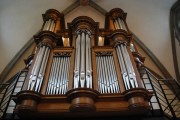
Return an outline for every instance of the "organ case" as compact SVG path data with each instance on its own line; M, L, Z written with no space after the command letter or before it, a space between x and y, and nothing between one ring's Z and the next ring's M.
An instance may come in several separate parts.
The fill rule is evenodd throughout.
M133 115L139 115L146 114L150 109L148 101L149 101L153 93L143 88L140 76L137 68L139 63L143 63L142 59L138 57L138 52L134 44L132 35L126 23L126 13L119 8L115 8L106 14L105 23L105 28L99 28L99 23L94 21L92 18L85 16L80 16L76 18L70 23L68 23L68 29L65 29L65 24L64 15L53 9L47 10L43 17L44 23L40 32L34 36L37 47L34 57L22 90L16 95L13 98L17 105L14 111L18 116L23 118L34 117L55 117L84 116Z

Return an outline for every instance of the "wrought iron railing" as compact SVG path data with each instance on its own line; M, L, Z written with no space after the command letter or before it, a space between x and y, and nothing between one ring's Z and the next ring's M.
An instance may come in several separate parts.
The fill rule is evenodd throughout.
M10 79L7 83L1 84L0 85L0 118L5 118L10 119L14 118L13 109L14 111L15 106L15 102L11 99L12 95L14 95L18 93L18 92L22 90L21 89L22 87L27 74L27 70L22 70L24 71L21 71L16 74L11 78Z
M166 116L170 119L175 119L180 117L180 99L179 101L180 95L180 87L174 79L161 79L157 78L152 72L150 72L146 67L141 74L144 87L150 91L153 91L154 93L149 103L151 107L151 114L152 116L156 114L157 110L161 115L165 115ZM8 83L0 84L0 118L4 118L13 119L15 118L15 115L13 113L13 109L15 108L15 104L13 100L11 99L11 95L14 95L20 91L22 87L28 71L22 71L20 72L19 72L10 79Z
M142 74L141 72L142 78L142 80L145 88L149 90L154 92L154 94L150 101L151 108L152 110L152 114L154 114L154 111L159 110L161 114L166 116L171 119L175 119L180 117L180 99L179 101L180 95L180 87L177 82L173 79L159 79L146 68L145 69Z

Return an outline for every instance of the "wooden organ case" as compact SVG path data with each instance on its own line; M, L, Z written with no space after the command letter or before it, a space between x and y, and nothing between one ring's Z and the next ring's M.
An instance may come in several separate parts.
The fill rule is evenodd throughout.
M105 28L101 29L99 27L99 23L86 16L80 16L76 18L70 23L68 23L68 29L65 29L65 24L64 15L56 10L52 9L47 10L43 17L44 23L40 32L34 38L37 45L33 59L26 79L24 83L23 88L17 95L13 96L13 99L16 103L16 107L14 111L20 118L46 117L50 117L97 116L120 115L124 116L135 115L145 115L150 108L149 101L153 93L144 88L138 71L139 67L143 66L144 59L138 52L133 42L133 38L131 32L130 32L126 23L126 13L119 8L115 8L106 14L105 19Z

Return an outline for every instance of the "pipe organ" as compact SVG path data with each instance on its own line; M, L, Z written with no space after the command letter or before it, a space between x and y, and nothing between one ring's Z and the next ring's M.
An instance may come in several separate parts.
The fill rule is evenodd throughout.
M84 88L84 87L88 88L92 88L92 76L91 53L91 36L89 31L79 31L81 32L77 33L76 40L75 58L74 77L74 83L73 88Z
M150 108L149 101L153 93L144 88L138 70L143 64L144 60L138 52L133 42L133 37L126 23L126 13L118 7L108 12L105 17L105 28L99 28L99 23L94 21L92 18L85 16L80 16L76 18L70 23L68 23L68 29L65 28L65 24L64 15L56 10L52 9L47 10L43 17L44 23L40 32L34 36L35 41L37 45L35 54L30 67L22 89L20 92L13 96L13 99L16 103L16 107L14 111L20 118L37 117L43 118L46 117L60 117L77 116L81 117L83 111L83 116L91 116L130 115L142 115L147 113Z

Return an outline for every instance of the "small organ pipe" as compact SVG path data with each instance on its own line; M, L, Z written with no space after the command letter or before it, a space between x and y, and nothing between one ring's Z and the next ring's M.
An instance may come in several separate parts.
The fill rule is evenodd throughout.
M64 57L65 62L64 63L64 78L63 82L64 90L63 95L66 91L66 87L67 79L67 71L68 73L67 68L67 64L68 66L67 59L69 57Z
M86 74L87 88L92 88L92 74L91 61L91 57L90 50L91 52L90 47L90 39L88 34L86 34Z
M58 67L57 65L58 69L56 74L58 74L57 77L56 79L55 77L56 84L55 85L57 86L54 86L56 89L54 94L59 94L60 90L60 82L61 78L60 80L61 75L62 74L60 74L63 69L62 68L62 64L63 64L61 59L58 57L57 56L58 62Z
M44 30L49 30L50 25L51 23L51 19L49 19L47 25L46 29Z
M65 88L64 86L65 82L65 73L66 67L65 69L66 62L65 61L65 57L62 57L62 62L63 60L62 64L63 62L62 66L62 70L61 73L62 77L61 82L61 87L62 89L61 94L64 94Z
M102 93L101 91L101 87L100 84L101 86L100 73L99 68L98 55L96 58L97 69L98 81L98 89L100 93Z
M49 78L48 86L47 89L46 94L49 94L50 90L50 87L52 83L52 78L54 73L55 63L55 58L53 58L52 63L51 70Z
M122 27L126 32L127 30L126 26L123 20L121 18Z
M64 62L63 64L63 57L59 57L58 55L57 59L58 57L58 71L57 72L58 76L55 80L57 81L57 85L55 86L56 88L55 94L61 94L62 88L61 90L62 78L62 71L64 71L63 66Z
M80 55L81 59L80 72L80 83L81 87L84 87L85 85L85 34L86 33L82 32L81 37L81 46L80 44L81 48L81 57Z
M58 61L57 63L58 59L57 57L54 57L55 61L54 62L55 66L54 64L54 72L52 78L52 82L50 88L50 94L54 93L53 92L54 83L56 72L57 65Z
M107 80L108 92L109 94L110 92L111 80L112 80L111 77L110 70L109 72L110 67L109 69L108 59L107 56L104 56L104 63L106 67L105 71L106 71Z
M43 32L46 28L48 23L48 21L46 21L43 27Z
M97 65L98 69L98 73L99 81L98 79L99 85L99 89L101 93L104 93L104 85L103 87L104 84L102 80L102 76L100 64L100 58L101 57L97 56L97 63L98 67Z
M104 89L105 91L103 92L107 93L107 88L108 90L107 86L107 82L106 79L107 81L106 76L106 72L104 67L106 67L104 65L102 55L100 58L100 61L102 72L104 83L105 84Z
M65 66L66 64L66 69L65 73L66 77L64 87L65 85L65 89L64 94L67 92L68 88L68 82L69 76L69 72L70 60L69 62L70 57L66 57L66 62Z
M54 21L53 23L52 32L54 32L55 26L56 25Z
M113 74L115 82L114 85L115 83L116 93L120 92L118 81L117 76L116 70L114 62L113 57L111 57L111 61L113 72Z
M104 56L105 55L99 56L100 55L96 56L97 69L98 77L98 85L99 89L98 87L99 92L103 94L114 93L119 93L120 91L118 82L117 77L115 66L113 58L113 56L108 56L110 55Z
M57 56L52 59L54 59L52 65L55 66L54 70L52 66L51 70L53 71L51 71L49 80L46 94L65 94L68 88L68 82L69 72L69 68L70 64L69 57L65 56L58 56L57 58ZM51 80L53 77L53 82L51 82ZM49 91L51 92L48 92Z
M117 29L121 29L120 28L118 24L118 22L119 21L115 20L115 24Z
M119 18L117 18L117 21L120 29L123 29L121 19Z
M53 31L54 21L53 19L51 22L51 24L49 30L49 31Z
M89 87L90 83L90 69L89 65L90 67L89 56L88 52L89 48L89 43L88 34L86 34L86 47L85 45L86 51L86 56L85 54L86 58L86 65L85 63L86 67L86 84L89 89L90 85Z
M110 58L113 56L106 56L107 66L107 71L109 74L109 78L110 86L110 90L111 92L109 93L113 93L113 88L112 87L114 79L113 78L113 73L111 72L114 72L111 68Z
M114 72L117 72L112 69L112 65L111 61L112 63L111 58L114 56L108 56L108 61L109 69L111 80L111 86L110 84L111 91L112 93L116 93L115 92L113 88L114 86L115 88L114 83L116 80L115 78L114 80L115 75L114 77Z
M75 60L75 64L74 77L74 88L78 88L79 80L79 66L80 58L79 60L80 54L80 34L78 34L76 41L76 51Z
M55 79L57 68L57 62L58 64L57 59L58 61L57 57L53 58L55 59L54 63L55 61L54 72L54 73L52 77L53 77L52 80L52 82L50 88L50 94L53 94L53 90L55 83Z
M116 31L118 29L115 21L114 20L114 25Z

